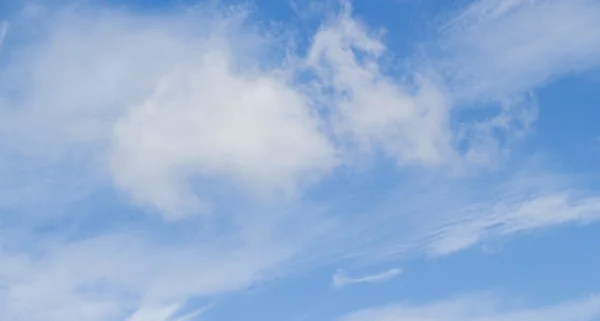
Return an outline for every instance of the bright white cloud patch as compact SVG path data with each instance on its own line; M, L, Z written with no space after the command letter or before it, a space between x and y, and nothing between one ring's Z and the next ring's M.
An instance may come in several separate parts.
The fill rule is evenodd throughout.
M235 74L228 49L219 50L216 44L188 64L184 63L173 74L162 79L155 94L138 107L134 107L128 115L118 121L115 132L112 162L114 173L118 184L132 191L134 197L146 202L153 202L166 213L197 212L197 202L192 191L185 187L185 180L196 175L220 179L235 179L254 189L261 190L281 189L285 192L294 192L298 183L313 181L336 165L335 151L329 142L319 130L319 120L308 108L306 98L287 85L285 79L267 73L251 74Z
M194 13L149 17L108 10L96 14L88 9L71 9L54 13L39 24L50 29L28 46L32 52L12 60L3 83L6 90L16 86L21 98L6 102L16 112L6 112L4 130L33 145L59 155L74 147L101 162L110 159L110 169L117 185L129 193L139 203L150 204L170 218L180 217L203 210L202 201L189 184L192 177L239 182L247 189L268 192L272 190L293 193L299 184L310 183L337 164L335 150L322 132L322 123L308 105L309 100L290 84L280 68L265 70L260 69L260 56L251 57L255 45L243 45L246 38L264 41L261 36L238 29L243 12L228 14L216 12L213 17Z
M381 56L388 50L378 36L350 16L350 9L346 8L344 12L332 23L322 26L315 36L308 57L308 65L315 69L320 78L322 87L334 90L332 96L327 97L326 101L333 110L332 120L334 129L349 144L353 144L363 151L383 150L402 164L409 163L436 165L450 161L454 157L451 144L452 140L448 119L450 111L449 101L437 84L423 75L418 75L416 84L402 82L385 74L386 66L381 64Z

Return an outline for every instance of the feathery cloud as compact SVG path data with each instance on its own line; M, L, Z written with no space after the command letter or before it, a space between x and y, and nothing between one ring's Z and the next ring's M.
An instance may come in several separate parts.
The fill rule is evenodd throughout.
M537 320L560 321L574 320L581 321L594 321L600 316L600 299L594 295L552 305L535 308L512 308L503 306L503 302L492 297L477 295L471 295L420 306L414 305L401 305L370 309L351 314L340 319L346 321L426 321L434 320L439 321L516 321Z
M363 276L359 277L351 277L347 275L346 271L342 270L338 270L333 274L332 279L332 283L334 287L340 288L344 287L348 285L360 283L375 283L388 281L396 277L402 273L402 269L394 268L389 270L373 274Z

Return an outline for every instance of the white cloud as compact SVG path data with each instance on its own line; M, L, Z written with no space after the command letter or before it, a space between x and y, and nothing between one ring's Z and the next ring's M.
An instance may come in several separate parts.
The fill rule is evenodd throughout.
M367 209L362 212L346 215L345 227L339 247L345 250L343 257L365 259L370 261L389 260L409 255L445 256L490 242L510 240L528 233L550 230L564 226L597 223L600 219L600 197L590 189L571 187L584 185L581 181L565 176L540 172L539 162L533 162L516 172L504 171L495 180L488 177L464 179L433 179L425 177L397 185L396 189L375 201L360 200Z
M451 78L451 86L454 93L462 98L495 98L533 89L567 73L577 72L600 67L600 36L592 30L600 29L600 4L593 0L482 0L474 2L448 24L447 28L443 30L440 44L446 58L442 59Z
M340 288L348 285L360 283L375 283L388 281L396 277L402 273L402 269L394 268L389 270L377 273L359 277L349 277L345 270L338 270L333 274L332 279L332 283L335 287Z
M243 205L231 213L219 212L219 217L188 220L184 223L166 224L151 218L135 217L133 221L117 219L122 213L107 213L103 210L94 212L86 218L103 225L106 215L117 221L114 228L79 225L78 220L61 217L49 221L45 220L34 227L45 229L44 233L33 232L28 226L12 226L4 219L0 227L0 301L0 310L6 318L16 321L73 321L84 320L97 321L124 320L128 318L164 317L177 306L184 306L189 299L200 298L209 301L247 288L258 283L273 281L296 271L314 266L315 258L323 258L331 249L328 243L321 242L325 235L331 235L334 227L315 220L315 210L305 213L289 204L283 209ZM192 320L197 314L180 315L177 311L168 321ZM85 215L77 212L71 216Z
M161 308L157 308L151 309L152 308L145 309L141 309L137 311L125 321L166 321L171 320L171 318L175 313L180 306L176 304Z
M211 181L227 181L261 195L273 190L284 194L293 194L299 186L313 182L337 164L336 152L322 131L322 122L310 107L308 98L293 87L282 68L263 68L259 45L273 46L264 35L240 29L245 13L241 8L229 13L222 12L175 14L158 17L139 15L98 8L75 8L51 13L41 24L49 29L26 46L31 49L27 54L12 58L0 86L5 93L16 87L18 97L5 102L3 130L20 140L5 143L23 153L42 153L46 161L53 162L75 152L88 163L90 157L96 166L110 171L117 186L128 192L136 202L151 205L171 219L202 211L203 205L190 181L195 178ZM106 168L106 160L110 158L110 169Z
M600 5L594 0L474 0L453 18L441 29L430 53L435 67L443 76L449 94L454 104L461 107L455 112L460 120L463 114L469 119L474 105L478 110L480 117L473 126L458 125L458 140L466 145L465 158L471 162L498 165L510 154L514 141L528 132L537 118L538 108L533 91L563 76L600 67L600 35L592 31L600 28Z
M29 29L12 31L26 39L11 49L26 52L21 55L10 55L0 80L2 112L1 125L6 153L19 155L19 160L4 166L7 172L67 165L76 177L89 177L93 186L110 174L117 187L126 192L136 203L158 211L167 219L181 218L211 209L211 192L232 187L253 195L295 195L342 164L351 165L358 154L383 152L403 165L464 167L465 163L495 163L495 157L508 150L500 141L508 140L519 126L528 127L535 117L524 104L516 104L512 98L499 103L506 108L495 117L474 122L454 124L456 93L450 91L436 71L424 66L408 70L401 77L392 74L385 58L392 55L379 36L351 16L349 6L332 22L324 24L315 34L306 57L285 53L282 48L294 39L272 36L279 30L258 31L244 9L193 10L189 13L139 14L86 5L60 10L47 10L27 18ZM451 34L448 39L460 50L452 58L458 68L468 68L474 62L465 58L472 50ZM488 74L468 78L478 85ZM314 73L314 78L306 81L298 74ZM499 128L505 133L504 138L495 137ZM203 185L220 186L207 192ZM470 142L467 148L460 147L464 141Z
M351 16L348 4L342 14L332 22L321 27L314 37L308 56L308 65L320 76L321 86L331 89L334 93L326 98L325 102L332 110L331 120L334 131L343 138L343 142L351 146L357 146L360 151L373 151L382 150L402 164L410 163L414 164L437 165L447 162L454 157L452 147L452 135L449 126L450 103L444 93L435 82L424 75L416 75L416 83L401 81L386 74L386 68L381 58L388 51L379 37Z
M443 57L429 64L442 69L414 68L401 81L384 62L390 54L381 37L354 19L347 10L334 21L323 25L314 36L306 58L282 53L287 41L274 40L277 30L259 30L242 8L154 16L91 6L44 12L27 17L31 29L21 30L24 41L2 49L25 54L4 56L0 78L0 173L3 178L1 201L11 203L72 198L71 192L106 187L106 177L139 204L158 210L168 220L184 218L210 208L211 196L228 194L217 200L235 208L238 191L255 196L292 195L363 153L370 155L382 151L402 165L450 166L490 162L509 150L502 142L514 136L515 129L528 128L535 118L535 99L520 94L562 74L596 66L598 36L583 29L594 27L600 16L597 5L589 1L540 1L496 7L487 0L471 7L445 31L440 42L447 47ZM45 237L35 246L13 246L12 240L4 236L0 258L0 308L10 320L108 320L127 317L127 311L170 318L172 302L243 289L266 276L276 277L299 261L314 261L330 254L352 255L355 249L385 255L402 250L423 250L436 255L449 254L492 238L573 222L598 220L599 198L579 195L571 188L545 190L532 194L530 190L500 190L503 199L494 202L489 186L458 179L449 181L446 195L430 190L419 198L410 193L396 194L390 208L358 217L336 213L300 213L278 216L258 206L231 214L217 211L216 220L188 221L186 228L214 228L218 231L181 244L152 235L104 234L77 241L60 241ZM501 111L474 122L461 122L459 104L474 104L488 96L495 98ZM380 274L354 278L337 274L337 283L380 282L400 273L393 270ZM550 24L560 10L567 28L557 33ZM309 70L315 73L307 83L298 74ZM157 227L179 234L175 225L164 224ZM335 233L325 236L329 224L336 225ZM408 179L405 185L414 190L416 183ZM513 25L525 28L523 33L516 33ZM470 143L467 148L458 147L464 139ZM503 130L504 138L496 137L497 128ZM68 227L55 220L65 234Z
M553 305L534 308L525 308L515 309L492 297L477 295L472 295L424 305L410 305L402 304L385 307L368 309L348 315L339 319L345 321L450 321L523 321L536 320L559 321L593 321L600 317L600 298L595 295Z
M576 72L597 69L600 65L600 34L590 31L600 29L600 7L596 1L543 0L483 0L473 2L442 28L434 47L440 50L432 53L430 63L441 73L444 80L446 99L450 101L451 115L455 116L455 122L445 135L454 143L464 147L454 147L468 163L501 165L503 159L510 154L513 141L526 135L537 117L538 104L532 91L559 77ZM542 173L546 164L538 163L533 166L524 165L520 172L513 174L500 182L495 180L482 184L478 179L430 180L425 185L442 184L443 194L421 186L419 179L399 185L400 192L392 194L394 199L374 211L390 213L376 216L369 212L369 219L358 224L365 230L363 243L386 244L390 246L366 250L357 245L357 252L387 253L393 255L418 248L433 255L450 254L493 238L503 238L522 233L569 223L585 223L598 220L600 211L598 198L595 193L578 190L579 182L573 181L561 185L560 175ZM372 45L374 55L382 50ZM408 137L428 137L416 134ZM489 172L478 177L485 178Z
M130 190L143 201L151 200L162 210L169 213L183 212L177 206L195 201L193 192L185 190L178 181L197 175L201 176L233 178L256 190L280 189L286 192L293 192L300 181L311 182L337 165L334 149L319 130L319 121L307 107L305 98L286 84L286 80L267 73L255 74L235 74L227 50L219 50L216 45L208 52L199 54L190 65L183 65L180 70L162 81L157 93L139 107L135 107L126 117L118 121L114 138L113 169L118 184Z
M432 255L447 255L470 247L493 238L501 238L517 234L549 228L569 223L578 224L584 224L600 220L600 197L583 197L574 195L568 191L562 191L522 198L522 195L516 196L516 199L511 199L505 196L494 202L469 207L461 213L451 213L452 220L446 225L435 231L429 240L429 250Z
M179 303L170 305L158 308L143 308L138 310L126 319L125 321L189 321L194 319L206 311L210 307L205 307L193 312L186 314L177 316L177 313L181 306Z
M77 241L68 242L57 240L51 243L48 239L26 252L22 248L16 253L9 245L1 247L0 258L3 263L0 269L0 308L5 318L16 321L25 320L65 321L74 320L111 320L123 317L131 310L139 310L133 320L152 315L160 320L172 315L178 308L171 302L183 302L192 297L199 296L208 297L245 288L256 281L270 277L265 274L270 270L273 276L279 267L290 260L297 251L296 244L275 244L272 240L260 242L243 238L237 233L227 237L189 244L176 243L171 245L149 240L143 235L127 234L104 235ZM5 245L9 240L2 240Z

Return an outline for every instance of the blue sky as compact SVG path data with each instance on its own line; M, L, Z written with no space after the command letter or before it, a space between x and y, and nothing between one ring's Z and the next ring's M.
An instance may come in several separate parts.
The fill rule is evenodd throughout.
M330 321L600 321L600 261L596 245L600 240L600 129L600 33L600 2L593 0L462 0L248 1L17 1L0 3L0 315L0 320L23 321Z

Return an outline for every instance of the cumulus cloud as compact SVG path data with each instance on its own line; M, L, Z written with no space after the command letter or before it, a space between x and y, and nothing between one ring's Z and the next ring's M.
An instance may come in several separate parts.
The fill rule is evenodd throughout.
M533 308L512 308L496 298L490 296L472 295L424 305L400 305L368 309L348 315L339 319L346 321L392 321L428 321L432 320L441 321L519 321L533 320L564 321L594 321L600 316L600 297L594 295L552 305Z
M351 277L347 275L346 271L342 270L338 270L333 274L332 279L332 283L334 287L341 288L348 285L360 283L373 283L389 281L402 273L402 269L394 268L389 270L377 273L359 277Z
M254 49L243 45L244 33L237 24L244 14L241 9L228 14L216 12L214 17L191 13L152 17L96 8L103 14L90 13L88 7L55 11L41 24L49 30L27 46L31 51L10 61L7 74L2 83L5 90L16 87L20 98L5 102L14 112L2 109L7 114L4 130L29 141L26 148L44 149L59 156L75 148L102 166L109 159L109 169L117 186L128 192L136 202L152 205L168 217L178 217L202 210L201 203L188 181L195 176L241 182L250 189L294 191L298 181L310 182L336 164L335 152L320 130L320 121L307 106L307 99L291 86L286 78L275 70L264 70L248 56ZM9 125L18 121L18 128Z
M42 18L29 18L48 30L30 37L21 47L27 48L27 54L11 57L0 86L5 94L3 131L21 140L8 146L23 154L42 153L46 160L54 162L67 154L75 153L110 172L116 184L140 204L149 204L169 218L178 218L207 209L211 205L196 191L197 181L223 182L264 195L274 191L281 195L295 194L298 188L314 182L340 164L339 154L352 153L351 144L368 151L383 149L403 163L438 164L452 152L447 133L447 103L435 84L425 79L417 85L417 94L411 95L412 85L398 83L380 70L378 57L385 48L384 44L354 20L348 8L337 22L323 27L315 36L308 57L287 57L264 64L266 57L272 57L277 45L265 34L244 29L245 13L243 9L205 14L173 14L160 17L139 15L103 8L75 8L47 12ZM298 82L296 74L308 71L316 75L316 89ZM366 49L367 59L361 63L353 49ZM259 50L244 38L252 38L269 49ZM322 117L323 110L333 115L329 118ZM330 87L334 93L325 93Z
M310 182L334 167L337 163L334 148L319 130L319 119L308 109L306 99L286 84L286 80L266 73L244 75L235 73L227 50L219 50L216 45L204 53L200 53L189 66L181 66L174 74L163 79L156 93L139 107L135 108L116 124L112 161L114 173L118 184L130 190L142 201L152 200L160 209L168 213L187 212L179 206L190 206L192 211L197 209L193 192L178 186L187 178L195 174L236 179L257 190L281 189L285 192L292 192L299 181Z
M332 121L335 132L344 137L348 144L354 145L363 151L382 150L403 164L408 163L438 165L447 161L453 157L452 138L448 121L450 109L448 98L435 82L424 75L416 75L417 83L404 82L387 75L381 59L387 49L379 37L351 16L351 11L348 4L342 14L334 21L321 27L314 37L308 56L308 65L315 69L320 78L322 86L331 89L334 93L325 101L333 108Z
M509 147L499 149L500 141L508 140L519 127L528 127L535 117L519 99L505 97L496 104L508 107L491 119L463 122L456 104L460 91L446 83L443 72L431 68L432 62L405 71L405 75L394 75L388 58L394 55L385 46L382 36L354 18L348 4L335 19L323 24L313 37L305 57L283 49L295 39L277 36L283 31L254 26L245 8L232 7L155 15L136 13L91 5L81 5L62 9L46 9L15 23L23 27L12 31L25 39L8 49L15 54L5 55L6 66L0 81L2 96L2 131L11 140L2 142L12 154L20 155L21 160L5 167L44 167L67 163L82 177L95 171L100 180L106 175L136 203L159 212L167 219L176 219L211 210L211 199L203 185L232 187L254 195L295 196L343 164L352 164L355 156L382 152L402 165L466 167L464 163L488 164ZM452 65L464 69L485 58L469 59L470 52L475 51L449 31L443 40L459 48L450 54ZM464 76L475 84L481 84L487 74ZM502 139L495 136L499 129L505 133ZM493 60L497 52L485 52Z

